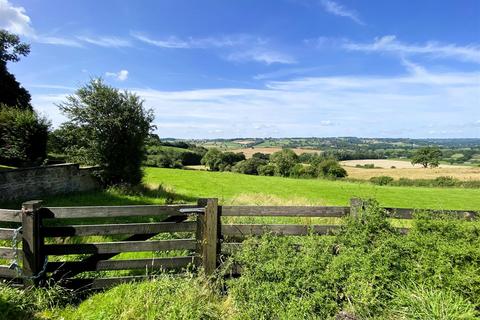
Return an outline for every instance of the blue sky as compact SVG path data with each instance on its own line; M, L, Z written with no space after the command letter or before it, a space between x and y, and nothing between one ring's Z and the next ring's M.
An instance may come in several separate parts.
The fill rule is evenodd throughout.
M452 0L395 1L311 0L202 0L124 1L0 0L0 27L16 33L31 44L31 55L8 67L32 94L35 108L50 118L55 126L65 120L55 105L93 76L102 76L109 84L138 93L156 113L157 133L162 137L195 138L233 137L340 136L385 137L480 137L480 1Z

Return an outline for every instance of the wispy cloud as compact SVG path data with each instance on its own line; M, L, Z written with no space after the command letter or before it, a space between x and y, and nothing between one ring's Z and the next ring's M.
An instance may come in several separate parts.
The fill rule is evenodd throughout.
M358 13L357 13L353 10L348 9L344 6L332 0L321 0L321 2L320 2L323 7L327 12L337 16L344 17L351 19L353 21L358 24L363 25L365 24L359 17Z
M295 64L297 61L291 56L285 53L280 52L268 49L260 48L254 48L249 50L243 51L239 51L232 53L227 56L227 59L231 61L244 62L252 61L264 63L268 65L277 63L280 64Z
M348 42L344 44L344 48L354 51L373 52L386 52L403 56L416 55L425 55L434 58L449 58L469 62L480 63L480 44L474 44L462 46L454 44L444 44L437 42L428 42L424 44L409 44L398 41L394 35L388 35L376 39L371 43L362 43Z
M110 77L115 79L119 81L123 81L127 80L129 74L128 70L121 70L118 72L106 72L105 75L106 77Z
M162 38L154 38L140 32L131 32L131 35L138 40L148 44L163 48L178 49L197 49L218 48L242 46L243 45L264 43L265 41L260 38L258 38L243 34L226 36L197 38L189 37L183 39L175 36L171 36Z
M282 81L267 81L263 87L257 89L234 87L211 89L168 91L140 88L128 88L145 99L146 106L153 108L158 120L158 133L162 136L172 136L186 138L252 136L348 136L447 137L479 137L478 125L473 125L480 117L478 99L480 72L441 72L429 70L408 60L403 60L407 73L391 76L366 76L358 75L307 77ZM61 95L33 95L33 102L48 114L57 117L58 112L53 102L57 102ZM58 124L59 118L55 118L53 123ZM47 105L48 98L54 101ZM432 123L434 127L428 127L427 123Z
M191 37L182 39L174 36L160 39L155 39L144 34L132 31L131 35L138 40L148 44L162 48L171 49L223 49L228 53L220 55L230 61L243 62L248 62L253 61L268 64L280 63L281 64L292 64L297 61L290 55L271 48L268 40L244 34L219 37L191 38Z
M132 45L130 41L130 40L124 38L109 36L101 36L97 37L87 36L77 36L77 39L84 42L98 46L112 48L126 47L130 47Z

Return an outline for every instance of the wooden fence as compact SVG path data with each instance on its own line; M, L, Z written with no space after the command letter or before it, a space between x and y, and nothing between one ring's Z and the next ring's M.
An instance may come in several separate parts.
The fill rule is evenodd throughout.
M21 210L0 209L0 222L10 228L0 228L0 240L11 240L11 247L0 247L0 259L12 261L10 265L0 265L0 278L26 285L42 285L49 281L54 281L70 288L104 288L121 282L142 280L149 276L144 273L153 273L158 270L170 269L183 270L188 267L203 267L207 275L212 275L218 266L220 255L230 253L241 246L241 241L250 236L258 236L268 233L285 236L314 234L327 235L338 229L340 225L264 224L231 224L222 222L222 217L282 217L339 218L360 213L363 205L361 199L352 199L349 207L337 206L218 206L218 199L200 199L196 205L153 205L119 206L53 207L42 207L42 201L31 201L24 203ZM135 276L110 277L88 276L88 272L110 271L112 270L143 270L143 275ZM166 257L154 257L139 259L122 259L122 253L133 252L151 252L153 257L159 251L172 252ZM411 219L415 209L395 208L384 208L392 218ZM89 238L80 241L65 241L71 237L82 237L107 236L113 240L106 242L86 242ZM448 211L468 219L473 219L477 213L470 211ZM163 232L177 235L168 239L157 239ZM178 251L188 253L177 256L170 256ZM81 255L71 259L70 255Z

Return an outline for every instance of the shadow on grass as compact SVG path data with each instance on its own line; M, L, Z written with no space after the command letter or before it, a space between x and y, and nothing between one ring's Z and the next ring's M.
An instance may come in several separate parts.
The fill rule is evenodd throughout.
M125 205L171 204L182 203L195 203L197 199L192 197L176 193L172 190L167 188L162 185L154 187L149 187L142 185L134 187L113 187L103 190L84 192L80 192L50 196L40 196L35 198L44 200L43 206L102 206ZM34 199L20 199L15 201L0 202L0 208L9 209L20 209L23 202Z

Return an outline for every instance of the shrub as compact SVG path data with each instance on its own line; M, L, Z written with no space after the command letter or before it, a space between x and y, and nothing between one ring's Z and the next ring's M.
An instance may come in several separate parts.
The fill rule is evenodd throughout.
M111 185L123 183L136 184L141 181L143 174L141 167L145 154L144 143L149 134L153 118L153 111L143 108L143 102L138 96L127 91L122 92L103 83L102 79L93 79L88 83L77 90L75 94L68 96L65 102L61 103L59 107L70 120L66 123L70 126L80 129L83 135L80 145L74 146L68 150L71 154L80 151L85 163L100 166L97 175L105 185Z
M263 166L267 164L267 161L260 158L258 158L252 157L252 158L245 160L239 161L241 162L236 163L232 169L233 172L244 173L242 174L258 175L259 173L258 171L260 166Z
M274 176L275 174L275 166L272 164L265 164L267 165L262 165L258 167L258 174L262 176Z
M387 185L391 184L394 180L395 179L389 176L375 176L377 177L372 177L370 178L370 182L374 184L384 186L382 185Z
M17 109L0 105L0 161L5 164L17 166L38 165L42 163L46 157L46 151L48 132L50 124L46 119L37 115L34 111Z
M332 319L341 314L349 314L355 319L475 319L479 317L480 297L480 249L480 225L476 222L465 221L449 215L418 213L415 217L411 231L406 235L401 235L388 221L386 212L371 200L358 215L348 217L339 232L330 237L312 235L304 237L279 237L272 235L247 240L234 258L242 265L242 276L227 283L232 297L241 319Z
M341 167L337 160L332 159L328 159L320 162L317 166L317 172L319 177L334 178L342 178L347 176L348 175L345 169Z

